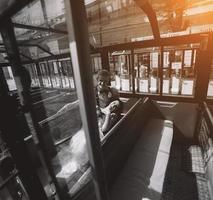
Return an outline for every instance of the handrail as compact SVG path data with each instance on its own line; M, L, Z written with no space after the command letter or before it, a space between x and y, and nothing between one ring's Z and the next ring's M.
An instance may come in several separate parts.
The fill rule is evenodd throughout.
M40 125L42 125L46 123L47 122L51 121L56 118L62 115L68 111L69 111L78 105L79 105L79 100L76 100L76 101L69 103L68 103L63 107L55 114L39 122Z
M6 179L5 179L1 185L0 186L0 190L2 190L8 183L9 182L15 177L19 174L18 173L17 171L15 172Z
M40 101L38 101L32 104L34 105L44 102L50 100L63 96L67 95L65 93L61 93L63 94L60 94L50 97L43 99Z
M54 143L54 147L55 145L56 147L66 142L72 138L74 136L72 135L71 135L67 137L62 139L59 141Z
M123 116L111 129L101 140L101 144L103 145L110 136L111 135L117 130L120 125L129 115L136 107L140 102L141 104L142 99L139 99L125 115L123 115ZM69 136L59 141L54 144L56 147L71 139L72 137L73 136ZM147 98L142 102L145 102L149 99Z
M114 133L127 118L135 109L139 104L143 102L144 103L149 99L147 98L143 99L139 99L125 115L114 125L106 135L102 138L101 142L102 146L110 136Z

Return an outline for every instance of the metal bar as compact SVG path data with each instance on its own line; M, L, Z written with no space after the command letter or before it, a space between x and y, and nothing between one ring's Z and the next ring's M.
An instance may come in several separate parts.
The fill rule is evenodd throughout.
M29 61L34 62L32 58L28 56L24 55L26 54L20 53L21 57L22 55L23 57L28 59Z
M14 178L18 175L18 172L16 172L14 173L7 178L8 179L3 180L3 181L0 186L0 191Z
M32 74L33 74L36 85L38 85L38 79L35 69L35 64L34 63L30 66L32 66Z
M50 82L52 89L53 87L52 78L50 66L48 60L45 62L47 63L47 67L49 75Z
M182 88L184 75L183 72L184 74L184 64L185 54L185 50L180 50L182 51L182 55L181 68L180 79L179 86L179 90L180 96L182 92Z
M14 27L19 28L27 29L32 30L36 30L40 31L49 32L61 34L66 34L64 35L68 34L67 31L63 31L61 30L55 29L48 27L49 28L43 27L35 26L23 24L17 23L13 23Z
M60 88L63 88L63 83L60 69L59 62L57 59L56 63L58 71L59 78L60 82Z
M78 96L80 104L80 108L81 116L86 138L87 142L90 164L92 167L94 187L95 189L97 200L108 200L107 186L106 181L105 175L104 164L102 153L98 127L97 124L96 105L93 82L92 75L92 69L90 56L89 52L88 29L87 24L87 20L85 8L83 0L75 1L69 0L65 0L65 4L67 24L69 33L69 39L71 55L73 67L75 82Z
M46 26L48 26L48 20L47 13L46 4L44 0L40 0L42 11L45 23Z
M131 52L130 57L131 55L131 61L130 64L131 62L130 68L131 66L130 70L131 68L132 80L132 90L134 94L135 92L135 76L134 61L134 51L132 48Z
M55 71L55 64L57 68L57 66L56 62L52 61L51 60L52 63L54 75L55 85L56 89L57 87L57 75Z
M163 89L163 63L164 57L163 59L164 55L164 52L163 54L164 50L163 46L161 46L160 49L160 67L159 71L160 81L160 94L162 97Z
M101 53L101 57L102 69L105 69L109 71L110 68L109 65L108 50L109 49L105 48L103 49L102 49Z
M43 85L43 86L47 85L45 83L45 75L43 65L43 63L39 63L39 68L41 73L41 77Z
M171 95L161 96L158 94L146 94L142 93L144 94L137 93L135 94L127 92L119 92L120 96L120 97L129 98L139 98L148 97L154 100L166 101L177 102L184 102L197 103L196 99L192 97L181 95L182 96L178 95Z
M68 63L67 62L69 61L65 60L65 64L67 73L68 84L70 89L71 89L71 85L69 77L69 70Z
M47 53L52 56L54 56L56 55L52 53L39 45L35 45L43 51Z
M8 88L7 82L5 78L3 68L0 68L0 95L4 95L8 94L9 90L9 86Z
M177 36L165 38L161 38L158 40L154 39L150 40L141 41L118 44L107 46L102 47L102 49L109 49L107 50L111 52L114 51L129 50L132 48L142 48L151 47L156 46L154 47L161 46L166 46L177 45L193 43L199 43L203 37L203 34L197 33L199 34L193 34L181 36Z
M39 84L42 88L44 86L42 77L42 73L38 62L35 63L36 67L35 65L37 72L39 83Z

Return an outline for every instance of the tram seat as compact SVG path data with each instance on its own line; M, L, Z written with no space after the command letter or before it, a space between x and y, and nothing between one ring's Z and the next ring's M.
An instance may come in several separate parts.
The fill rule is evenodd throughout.
M111 194L111 200L116 200L120 199L125 200L138 200L146 199L156 200L160 199L163 187L164 179L169 158L170 150L172 142L173 136L173 124L171 121L158 119L151 119L148 123L145 129L132 151L123 169L112 187Z

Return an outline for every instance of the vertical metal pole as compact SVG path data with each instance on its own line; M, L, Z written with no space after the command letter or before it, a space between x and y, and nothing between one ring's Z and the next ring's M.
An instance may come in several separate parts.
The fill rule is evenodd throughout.
M52 88L53 88L52 76L50 66L48 60L46 61L47 65L47 70L49 74L50 83Z
M101 54L102 69L104 69L110 71L109 62L108 54L108 50L105 48L103 48Z
M69 85L69 89L71 89L71 84L70 79L71 75L68 62L70 61L68 60L66 61L64 62L66 62L67 72L67 76Z
M89 51L88 29L85 8L84 4L84 0L72 1L74 0L65 0L66 17L67 21L69 41L74 74L75 81L76 85L77 93L79 99L81 116L86 137L90 162L92 168L94 185L96 194L97 200L108 200L107 186L106 183L104 165L102 153L97 122L96 109L96 105L93 82L92 75L92 69L90 56Z
M171 78L172 74L172 64L171 55L172 51L171 50L169 51L168 49L169 55L169 94L171 94L172 82L172 76Z
M130 68L131 66L130 70L131 68L132 80L132 91L134 95L135 93L135 77L134 62L134 49L131 49L131 55L130 53L131 58L131 62L129 63L131 63Z
M163 90L163 59L164 53L163 55L164 50L163 46L160 46L160 67L159 71L160 81L160 96L162 96Z
M63 83L61 73L59 62L58 59L56 62L59 76L60 84L60 88L63 88Z
M183 75L184 72L184 64L185 54L185 50L182 50L182 55L181 70L180 76L179 89L179 94L182 95L182 89L184 74Z
M53 86L56 88L57 88L57 75L55 71L55 63L57 67L56 61L50 61L52 62L53 72L55 83Z
M7 94L9 90L7 83L7 82L4 75L3 68L4 67L0 66L0 93L5 94Z
M101 10L101 0L99 0L98 4L98 8L99 22L99 30L100 34L99 32L100 40L100 45L101 47L103 42L102 41L102 25L101 20L102 22L101 17L102 19Z
M49 81L50 83L48 76L47 70L47 66L45 62L41 64L43 65L42 66L44 74L45 80L44 78L46 85L46 87L49 87Z
M44 87L42 76L41 70L38 62L35 63L36 67L35 65L37 72L38 78L40 86L40 87Z

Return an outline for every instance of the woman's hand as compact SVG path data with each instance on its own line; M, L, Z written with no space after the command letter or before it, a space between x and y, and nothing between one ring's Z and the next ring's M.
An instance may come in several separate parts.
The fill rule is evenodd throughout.
M110 114L118 109L120 104L118 100L111 102L108 106L104 108L100 108L102 113L106 114L104 115L109 115Z

